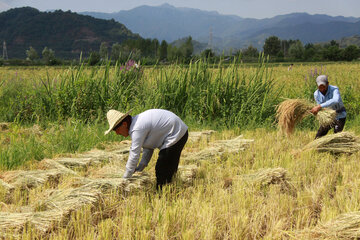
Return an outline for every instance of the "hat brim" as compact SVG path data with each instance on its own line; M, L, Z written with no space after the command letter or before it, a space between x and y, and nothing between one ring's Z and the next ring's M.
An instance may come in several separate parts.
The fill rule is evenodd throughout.
M105 130L105 135L109 134L117 125L129 115L132 111L133 110L130 110L126 113L120 118L111 126L109 128L106 132Z
M328 83L329 82L323 81L322 81L318 83L317 84L318 87L322 85L326 86Z

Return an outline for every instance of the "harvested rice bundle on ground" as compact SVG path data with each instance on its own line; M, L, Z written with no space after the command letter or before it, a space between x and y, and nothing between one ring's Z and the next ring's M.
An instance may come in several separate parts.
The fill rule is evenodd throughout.
M59 182L60 178L67 174L57 169L51 169L49 170L42 170L24 171L20 170L16 171L11 171L2 173L0 177L6 182L10 184L16 188L26 189L30 189L38 187L43 185L47 183L55 187Z
M177 176L186 184L191 184L194 180L196 177L198 171L198 167L195 165L179 165L178 170Z
M306 117L312 113L310 111L315 105L303 99L287 99L280 104L277 108L276 117L278 120L278 125L280 126L281 130L285 132L289 135L294 131L296 125ZM336 111L328 108L324 108L315 116L321 126L328 126L333 124L335 120L336 115Z
M309 239L360 239L360 212L352 212L348 213L342 214L337 217L329 222L316 227L313 229L308 229L302 232L299 237Z
M204 130L206 131L196 132L189 132L189 139L187 139L191 142L196 142L200 141L201 138L206 138L207 142L209 140L211 135L212 135L217 132L213 130Z
M282 168L278 167L280 168L273 168L261 169L256 172L252 174L244 175L243 178L245 180L261 186L261 187L265 187L272 184L280 184L282 191L290 193L290 194L295 195L296 193L295 189L292 184L289 183L286 169Z
M265 185L280 183L284 181L288 181L286 176L287 172L285 169L281 168L269 168L265 169L261 169L258 171L252 174L244 175L243 178L252 182L257 183L263 186L267 186Z
M315 140L306 145L303 149L304 151L309 150L316 150L320 152L329 152L335 154L345 153L350 154L355 153L360 150L360 140L357 136L352 133L346 132L340 132L342 133L331 134Z

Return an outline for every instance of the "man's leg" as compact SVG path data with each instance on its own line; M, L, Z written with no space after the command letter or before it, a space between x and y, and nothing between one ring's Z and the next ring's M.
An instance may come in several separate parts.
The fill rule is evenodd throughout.
M331 126L325 127L320 126L320 128L319 128L315 137L315 139L325 136L331 128Z
M342 118L338 120L337 120L334 127L334 133L338 133L343 131L346 120L346 118Z
M159 156L155 167L157 182L157 188L161 189L163 185L168 183L171 182L173 175L177 172L180 158L181 152L188 138L188 132L186 132L184 136L174 145L168 148L164 149L163 149L159 152Z

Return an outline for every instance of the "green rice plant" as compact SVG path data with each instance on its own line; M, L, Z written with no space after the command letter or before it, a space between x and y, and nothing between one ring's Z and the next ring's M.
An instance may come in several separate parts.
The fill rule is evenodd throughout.
M209 69L208 64L201 60L189 65L189 68L182 68L174 66L164 70L160 69L158 74L154 80L144 84L144 95L147 89L152 90L149 96L143 95L146 102L145 107L165 108L173 111L183 117L194 120L199 123L220 122L222 126L244 126L250 123L262 124L267 119L271 119L274 112L273 106L278 100L278 94L282 91L275 91L271 74L263 58L261 58L258 66L251 75L241 74L242 68L236 61L227 68L221 66L215 71Z
M47 123L45 127L39 130L34 127L28 127L26 128L19 125L11 127L8 132L2 133L0 131L0 141L6 141L10 143L6 144L2 144L0 147L0 169L15 169L30 161L37 161L46 158L51 158L59 154L81 152L89 150L103 143L122 140L124 138L114 135L116 134L103 135L107 127L104 123L94 124L86 124L82 121L69 119L68 121L61 123ZM6 136L5 140L1 139L2 134Z

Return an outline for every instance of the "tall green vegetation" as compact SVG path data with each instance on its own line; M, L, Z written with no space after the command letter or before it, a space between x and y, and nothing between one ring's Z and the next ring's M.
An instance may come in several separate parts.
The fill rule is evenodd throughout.
M185 118L200 123L211 123L215 122L223 126L246 126L250 123L260 124L273 119L273 107L278 101L278 91L274 91L273 81L271 77L271 72L263 58L253 72L245 74L241 66L235 62L229 66L225 67L220 64L217 70L211 69L206 62L199 61L188 66L173 65L163 68L155 68L147 74L143 74L142 70L135 67L134 62L128 63L125 67L119 64L114 67L110 66L109 62L105 65L88 68L83 65L78 67L72 67L56 77L47 74L44 78L32 80L28 79L9 79L5 81L0 90L0 121L36 122L57 121L62 121L70 118L88 122L103 120L106 112L112 108L124 111L131 108L138 112L151 108L162 108L170 110Z
M271 78L271 74L263 59L252 74L248 75L242 74L241 68L238 64L234 63L229 67L225 69L220 65L217 72L209 71L208 66L205 62L201 62L189 65L189 68L176 68L169 72L163 72L156 76L152 94L146 103L147 108L154 107L170 109L182 116L191 118L199 123L210 122L226 126L247 126L251 123L261 124L271 119L273 115L273 107L278 101L277 94L274 90L273 82ZM146 90L141 92L146 94Z

